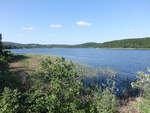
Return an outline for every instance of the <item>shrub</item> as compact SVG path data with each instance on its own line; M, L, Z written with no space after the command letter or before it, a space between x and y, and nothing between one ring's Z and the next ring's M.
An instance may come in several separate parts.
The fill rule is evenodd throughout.
M98 92L97 91L94 95L94 104L96 108L96 113L115 113L116 111L116 105L115 107L116 103L116 99L114 95L107 89L104 90L104 91L100 93Z
M114 113L116 112L115 105L116 100L114 95L111 93L111 89L105 88L107 89L99 90L96 86L84 87L83 82L81 82L81 79L82 75L75 69L75 65L71 62L67 61L63 58L58 58L54 59L48 58L43 61L41 65L41 69L37 71L32 73L28 76L28 80L30 84L30 88L25 92L18 92L17 90L13 90L8 88L5 88L0 98L0 112L3 113L57 113Z
M2 94L2 96L0 96L0 113L18 113L19 111L19 106L20 108L19 103L20 92L19 94L17 90L12 90L8 88L5 88Z
M114 102L115 104L115 98L113 94L109 91L107 90L103 92L97 89L95 86L91 87L85 88L83 84L79 78L82 76L78 72L74 70L75 65L71 62L65 61L65 59L61 58L57 58L54 60L48 58L42 62L42 67L40 71L32 73L30 76L32 90L29 91L32 96L29 98L30 102L29 106L31 104L30 108L30 112L34 112L37 111L41 112L64 113L100 113L114 113L115 111Z
M139 103L139 107L141 110L142 111L145 113L149 113L150 111L150 73L149 72L147 73L141 72L137 73L140 75L136 78L138 79L136 82L132 83L132 85L134 88L138 88L141 92L141 96L144 97L140 99L142 100L138 101Z
M132 84L133 87L136 88L140 89L141 93L141 95L142 95L146 98L150 98L150 73L139 72L137 77L137 81L133 83Z

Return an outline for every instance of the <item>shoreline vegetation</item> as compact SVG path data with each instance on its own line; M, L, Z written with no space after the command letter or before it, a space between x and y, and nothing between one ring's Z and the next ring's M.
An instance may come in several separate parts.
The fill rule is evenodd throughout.
M91 42L80 44L73 45L57 44L44 44L46 45L42 44L24 44L9 42L4 42L4 44L3 45L5 49L11 49L28 48L91 48L102 49L100 48L105 49L130 49L128 50L133 49L145 49L149 50L150 48L150 37L146 37L144 38L127 39L119 40L112 41L101 43Z
M99 85L99 88L104 90L101 92L101 90L99 90L95 92L96 88L95 85L93 83L95 81L97 77L96 76L88 76L88 73L90 75L96 75L94 74L95 72L94 70L91 70L89 68L81 68L86 70L83 71L80 70L80 73L79 70L76 70L75 73L72 72L76 68L73 65L70 61L67 61L56 56L49 56L49 55L29 55L28 53L27 55L18 55L13 54L11 57L8 58L11 60L9 62L10 62L9 68L9 75L11 77L11 76L15 78L12 79L11 82L14 80L19 82L16 83L14 81L15 85L13 85L14 88L9 87L9 85L6 85L7 88L3 87L4 89L1 89L1 92L3 90L3 92L2 95L0 96L0 101L2 103L2 105L0 105L0 110L3 113L9 110L10 113L18 113L20 110L23 110L26 111L24 113L28 113L30 110L32 111L39 111L39 113L42 113L42 109L46 110L46 107L45 106L47 103L44 103L44 102L48 102L46 100L41 100L41 98L37 98L38 96L40 96L40 92L30 92L30 90L40 91L40 90L48 90L49 89L49 87L47 83L48 82L46 77L46 81L45 80L43 81L44 78L43 78L45 76L44 73L49 73L49 71L52 72L56 73L54 74L56 76L54 77L55 80L55 77L57 78L57 76L62 76L62 73L59 75L59 72L60 70L55 67L55 66L65 65L59 69L63 68L63 71L64 69L68 68L69 70L67 72L71 69L69 69L71 65L73 66L71 73L74 75L78 71L80 75L82 73L82 76L85 74L85 71L87 76L86 76L91 78L96 77L95 79L93 79L93 82L89 82L85 88L86 89L87 86L90 87L88 89L89 90L88 93L89 93L89 91L91 92L90 94L92 97L90 97L91 99L94 98L93 103L93 104L96 104L97 107L101 107L99 108L100 111L102 110L104 113L127 113L127 112L148 113L148 112L141 112L139 107L140 104L140 107L143 105L143 102L150 102L144 99L142 96L135 96L135 97L133 97L127 96L128 94L127 93L132 93L129 91L130 88L127 86L128 87L128 90L124 96L120 97L115 96L112 92L115 87L114 87L114 84L115 82L113 80L115 80L115 78L116 73L111 70L101 70L98 72L102 78L97 81L101 81ZM40 103L32 103L34 106L34 108L28 106L28 109L29 111L27 111L23 108L22 107L27 107L27 106L24 105L22 107L15 104L16 103L20 100L16 100L16 99L19 99L19 95L24 94L25 91L27 93L29 90L31 96L34 96L35 94L34 93L37 93L37 97L32 97L33 100L32 101L38 101L43 103L43 107L40 105ZM4 100L4 96L5 96L5 98L10 98L11 96L12 102L9 102L7 103L6 100ZM85 110L89 106L86 104L85 108L81 108ZM101 112L90 112L90 111L88 111L89 113L101 113ZM92 96L94 92L96 93L95 97ZM5 109L2 107L2 105L5 106L7 109ZM136 82L134 83L134 87L136 87ZM34 100L35 98L40 99L40 100ZM110 112L107 112L108 109L111 110ZM107 79L104 79L103 77L106 77L107 76ZM99 95L99 94L105 94L103 96L102 95ZM13 102L15 98L16 102ZM63 106L62 110L66 106ZM74 87L72 90L77 88ZM42 107L38 108L39 105ZM64 67L64 66L69 66L69 67ZM86 101L89 101L88 98L87 99ZM48 105L51 105L52 103L48 104ZM86 113L81 111L81 113ZM67 87L70 88L70 85ZM75 81L75 85L77 81ZM47 96L42 98L46 98ZM72 108L68 108L68 109L72 109ZM30 96L28 99L31 98ZM18 90L15 90L17 88ZM68 89L66 90L68 92ZM76 93L73 91L73 93ZM95 102L98 102L97 104ZM9 106L12 106L9 108ZM19 106L16 108L16 106ZM93 108L90 108L90 109L93 109ZM59 112L62 112L62 111L59 111ZM4 84L3 82L2 84ZM10 85L12 84L10 83ZM22 96L21 98L23 98ZM71 98L73 98L72 96ZM54 102L53 104L55 104ZM79 77L80 78L79 76L77 78ZM46 93L47 91L45 92ZM98 95L97 94L98 93Z
M59 57L55 56L43 55L29 55L13 54L3 49L3 46L0 39L0 94L0 113L149 113L150 109L150 75L149 68L147 73L142 72L138 73L136 81L130 82L129 79L123 80L118 80L117 73L112 70L98 69L93 69L69 60ZM122 86L121 94L117 95L118 87Z

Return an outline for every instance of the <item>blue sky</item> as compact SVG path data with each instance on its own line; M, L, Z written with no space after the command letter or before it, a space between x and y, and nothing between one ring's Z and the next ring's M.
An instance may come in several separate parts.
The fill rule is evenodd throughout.
M31 43L52 44L52 43L59 44L75 44L87 42L102 42L127 38L145 37L150 36L150 0L0 0L0 32L3 33L3 40L8 41L24 43Z

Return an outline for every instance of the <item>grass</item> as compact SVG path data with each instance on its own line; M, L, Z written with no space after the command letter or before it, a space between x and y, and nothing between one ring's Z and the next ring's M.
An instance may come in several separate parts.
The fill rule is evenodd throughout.
M16 71L17 70L21 70L27 72L35 71L40 69L40 64L42 60L48 57L51 57L52 59L57 58L55 56L43 55L31 55L27 54L29 55L17 55L14 57L19 57L17 58L21 60L12 61L10 64L10 66L11 70Z

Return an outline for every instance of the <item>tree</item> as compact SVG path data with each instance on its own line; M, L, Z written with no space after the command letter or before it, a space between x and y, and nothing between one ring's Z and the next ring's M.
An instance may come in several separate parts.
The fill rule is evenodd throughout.
M3 52L2 39L2 34L0 34L0 54L4 53Z
M28 105L30 105L28 108L28 112L41 112L46 113L44 112L57 113L100 113L98 112L107 113L114 113L115 111L114 102L115 104L115 96L108 90L104 90L104 93L101 89L100 91L96 86L86 88L83 84L80 79L82 75L76 70L75 69L75 65L71 62L67 61L63 58L57 58L52 60L51 58L48 58L42 62L42 67L40 71L35 72L31 74L29 78L32 82L31 83L32 88L30 89L28 93L29 95L27 101L28 99Z
M20 93L16 90L12 90L8 88L5 88L4 91L0 97L0 104L1 102L0 107L0 113L18 113L19 111L19 101Z
M1 91L3 91L4 92L0 94L0 113L114 113L116 112L115 103L115 98L114 94L112 94L111 90L108 88L101 90L96 86L86 87L85 88L82 81L81 81L83 77L80 71L76 69L76 65L69 61L67 61L63 58L55 58L53 59L48 57L42 62L41 69L31 73L31 74L27 76L27 80L30 86L25 92L18 92L20 91L10 87L17 80L13 80L9 75L3 77L5 78L0 79L0 84L3 84L4 84ZM3 83L3 80L11 84L4 83L6 82ZM8 81L10 80L5 77L9 77L11 81ZM8 87L9 88L4 88L4 87Z

